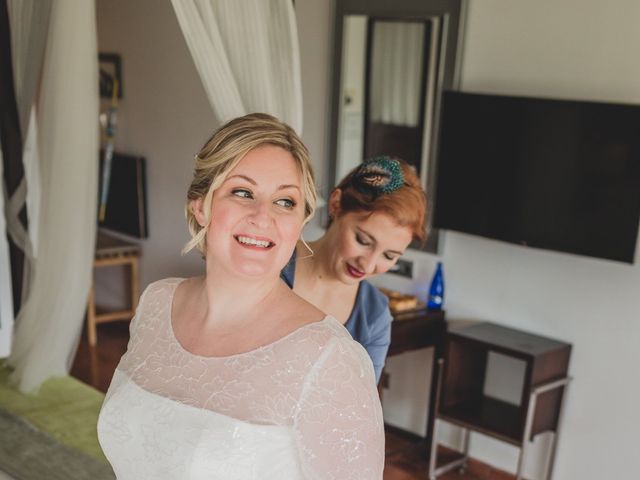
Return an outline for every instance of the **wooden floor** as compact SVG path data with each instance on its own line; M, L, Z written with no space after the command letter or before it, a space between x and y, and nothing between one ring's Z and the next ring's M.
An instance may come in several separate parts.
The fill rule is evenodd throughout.
M126 349L128 338L128 322L114 322L98 326L98 347L92 350L88 345L85 332L81 340L71 372L73 376L103 392L107 390L112 376L121 356ZM387 430L386 439L386 456L384 476L384 480L423 480L427 479L428 466L426 460L424 446L420 446L402 436ZM438 480L511 480L516 477L494 469L475 460L470 460L467 471L463 474L456 471L440 476ZM442 448L439 452L439 458L447 458L452 453Z

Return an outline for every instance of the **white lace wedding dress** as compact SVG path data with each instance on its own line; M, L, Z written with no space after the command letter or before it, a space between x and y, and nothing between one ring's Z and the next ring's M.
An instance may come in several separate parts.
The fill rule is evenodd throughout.
M205 357L191 354L182 347L174 336L170 316L173 293L180 279L168 279L151 284L143 294L136 316L132 322L129 345L116 370L99 417L98 432L101 445L119 480L180 479L205 480L298 479L381 480L384 461L384 438L382 412L377 394L371 361L363 348L352 339L346 329L329 315L319 322L306 325L273 343L250 352L224 357Z

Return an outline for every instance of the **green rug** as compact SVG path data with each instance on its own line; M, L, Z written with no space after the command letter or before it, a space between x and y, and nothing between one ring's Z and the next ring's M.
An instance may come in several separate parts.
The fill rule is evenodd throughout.
M98 415L104 398L102 393L69 376L52 378L44 383L36 395L23 394L8 385L9 369L0 365L0 407L3 411L1 417L4 424L0 429L0 448L10 460L24 454L30 463L37 457L34 452L55 452L69 461L75 455L79 461L77 469L94 472L89 476L71 476L68 471L63 478L115 478L98 443L96 427ZM6 435L4 427L8 428L26 443L15 445L10 436ZM13 472L16 478L34 479L42 477L34 476L21 476ZM106 467L110 476L100 476L99 470ZM54 478L50 469L48 475L41 478ZM9 472L9 467L5 468L0 459L0 467Z

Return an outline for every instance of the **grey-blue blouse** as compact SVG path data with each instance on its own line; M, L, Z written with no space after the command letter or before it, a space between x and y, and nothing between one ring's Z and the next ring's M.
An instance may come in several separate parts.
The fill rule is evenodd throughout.
M377 381L379 381L385 361L391 338L391 325L392 317L388 307L388 298L375 287L367 281L361 281L353 308L345 326L353 338L365 348L372 361ZM293 255L281 273L281 277L289 287L293 288L294 283L296 260L296 251Z

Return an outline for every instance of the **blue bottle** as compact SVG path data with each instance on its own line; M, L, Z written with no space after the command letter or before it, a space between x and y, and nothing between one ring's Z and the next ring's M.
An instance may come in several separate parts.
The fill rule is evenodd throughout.
M442 262L438 262L436 269L430 284L427 307L430 310L442 310L444 299L444 282Z

